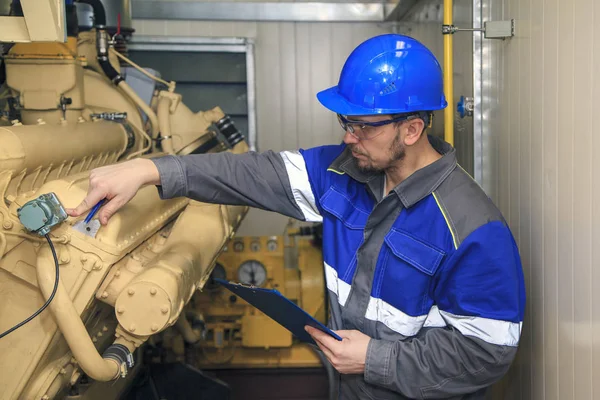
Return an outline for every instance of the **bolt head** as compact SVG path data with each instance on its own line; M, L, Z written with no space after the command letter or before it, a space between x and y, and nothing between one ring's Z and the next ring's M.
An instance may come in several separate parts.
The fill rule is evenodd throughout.
M123 307L119 307L117 310L118 315L119 314L123 314L125 310Z
M163 306L161 307L161 311L163 314L167 314L168 312L168 308L167 306Z
M129 328L129 331L133 332L137 329L136 328L135 324L131 324Z
M154 333L155 332L158 330L158 326L157 324L153 324L151 327L151 329Z
M109 295L108 292L104 291L101 295L101 298L106 299L108 296Z
M133 288L129 288L128 290L128 294L131 296L135 294L135 290Z
M150 290L150 294L153 296L157 294L157 289L155 288L151 288Z

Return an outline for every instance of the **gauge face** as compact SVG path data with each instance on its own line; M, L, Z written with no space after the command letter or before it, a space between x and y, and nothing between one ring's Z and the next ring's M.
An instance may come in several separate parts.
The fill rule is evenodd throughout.
M261 246L259 241L253 241L252 243L251 241L250 247L251 251L256 252L260 251Z
M214 280L216 278L225 280L227 279L226 275L226 271L223 265L219 263L216 263L214 268L213 269L209 278L206 282L205 287L208 289L214 289L220 286L221 285Z
M244 243L241 241L237 241L233 243L233 248L235 252L240 252L244 251Z
M278 246L277 241L272 239L267 242L267 247L268 251L273 252L277 250Z
M241 283L248 285L258 286L262 286L265 282L267 277L267 273L266 269L264 265L258 261L254 260L249 260L241 264L238 270L238 278Z

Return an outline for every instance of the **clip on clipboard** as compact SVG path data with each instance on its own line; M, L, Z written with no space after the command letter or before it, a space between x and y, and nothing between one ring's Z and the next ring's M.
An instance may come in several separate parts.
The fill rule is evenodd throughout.
M288 299L275 289L268 289L233 283L215 277L216 281L255 307L287 329L302 341L307 342L312 344L316 344L310 335L303 329L307 325L320 330L341 341L341 337L332 331L294 303Z

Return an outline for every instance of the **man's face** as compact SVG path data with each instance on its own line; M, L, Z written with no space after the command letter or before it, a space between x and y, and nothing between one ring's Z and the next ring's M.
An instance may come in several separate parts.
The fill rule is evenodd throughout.
M369 135L373 135L373 139L359 139L347 130L344 137L344 142L352 152L352 154L355 159L360 170L364 172L382 172L390 168L395 165L405 157L405 147L401 135L401 129L402 123L393 123L378 127L367 127ZM376 122L391 119L390 115L383 115L381 116L355 116L351 117L352 121ZM357 129L355 124L355 133Z

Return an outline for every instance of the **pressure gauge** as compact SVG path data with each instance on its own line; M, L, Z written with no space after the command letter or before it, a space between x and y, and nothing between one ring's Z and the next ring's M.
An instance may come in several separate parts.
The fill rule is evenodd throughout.
M241 241L235 241L233 245L233 248L235 252L240 252L244 251L244 243Z
M268 251L273 252L277 250L278 246L278 244L276 240L274 239L270 239L267 243L267 247Z
M206 288L210 290L214 289L220 286L214 279L216 278L224 280L227 280L226 271L223 265L219 263L216 263L210 276L205 285L205 289Z
M259 241L257 240L253 241L252 241L250 245L250 248L252 252L256 252L260 251L261 246Z
M239 282L248 285L258 286L262 286L265 282L267 277L267 273L266 269L264 265L258 261L254 260L249 260L242 263L238 269L238 276Z

